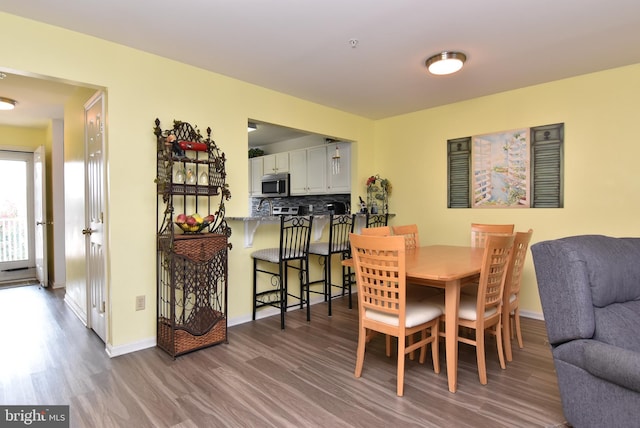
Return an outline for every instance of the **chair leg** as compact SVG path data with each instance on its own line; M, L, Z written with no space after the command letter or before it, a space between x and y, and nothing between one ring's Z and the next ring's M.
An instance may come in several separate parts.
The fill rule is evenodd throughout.
M408 341L408 345L412 345L414 342L414 336L415 335L411 334L407 336ZM411 351L409 355L410 360L414 360L415 358L415 351Z
M355 376L357 378L361 377L363 366L365 351L365 346L367 339L367 334L366 330L363 326L359 326L358 342L357 347L356 359Z
M494 326L495 330L496 340L498 355L501 369L506 369L504 354L503 345L502 334L503 336L502 325L500 321Z
M406 338L404 334L400 334L397 339L398 343L397 356L397 396L403 396L404 382L404 373L405 353L404 351L406 346L405 342Z
M426 346L428 345L424 345L420 348L419 363L423 365L426 358ZM427 330L425 329L420 332L421 336L421 341L424 341L427 337ZM414 335L410 335L411 338ZM411 343L408 344L411 345ZM413 354L413 352L410 353Z
M256 303L257 296L257 259L253 258L253 303L252 320L256 320L257 302Z
M436 374L440 373L439 354L439 320L431 328L431 334L434 340L431 342L432 352L433 367Z
M325 273L325 278L326 296L328 300L328 316L332 316L332 288L331 267L331 263L332 255L333 254L329 253L326 259L325 268L326 268Z
M476 346L477 362L479 378L481 384L486 386L487 382L486 362L485 357L485 337L484 330L476 330Z
M521 349L524 347L523 344L521 329L520 322L519 308L516 308L514 312L515 329L514 329L516 334L519 348Z
M508 323L508 329L502 328L502 337L503 349L505 358L508 362L512 361L512 351L511 342L513 338L513 326L511 323L511 316L507 311L503 311L502 316L504 322ZM506 316L506 321L504 320Z
M385 335L386 345L386 355L387 357L391 357L391 336L389 335Z
M352 273L350 267L346 267L347 275L346 287L348 287L348 304L349 309L353 309L352 298L352 286L351 277Z
M310 296L309 273L309 263L308 259L304 260L301 260L301 273L304 279L304 288L300 292L300 297L302 301L303 295L303 290L306 290L306 294L305 298L306 300L307 316L307 320L309 323L311 319L310 314ZM304 265L304 270L303 268Z
M288 293L286 285L287 283L286 274L287 270L285 261L283 270L283 263L279 263L279 281L280 295L281 329L284 330L285 328L285 314L287 307L287 300Z

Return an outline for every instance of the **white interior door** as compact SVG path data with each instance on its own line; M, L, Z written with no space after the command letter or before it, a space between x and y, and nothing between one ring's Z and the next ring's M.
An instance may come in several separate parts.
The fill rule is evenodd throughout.
M106 298L104 219L104 124L103 116L104 98L102 93L97 93L85 106L85 149L86 157L85 162L86 192L86 226L82 233L86 235L87 249L87 293L89 304L88 324L102 340L106 342L106 327L107 323Z
M35 258L34 243L35 227L33 183L34 178L33 167L34 156L32 152L6 151L0 150L0 285L35 278Z
M46 209L46 179L45 150L44 146L40 146L34 152L33 156L34 192L33 191L34 201L35 233L34 241L35 259L36 277L42 287L47 287L48 283L47 256L47 227L48 223Z

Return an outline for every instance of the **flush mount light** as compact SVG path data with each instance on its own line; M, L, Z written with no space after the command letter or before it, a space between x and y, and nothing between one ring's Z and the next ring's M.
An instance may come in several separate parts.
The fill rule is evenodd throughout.
M257 125L255 123L249 122L248 121L248 126L247 131L250 132L257 130Z
M426 65L430 73L436 75L445 75L454 73L460 70L466 60L466 55L459 52L445 51L432 56L426 60Z
M0 110L10 110L14 109L17 102L14 100L9 98L1 97L0 98Z

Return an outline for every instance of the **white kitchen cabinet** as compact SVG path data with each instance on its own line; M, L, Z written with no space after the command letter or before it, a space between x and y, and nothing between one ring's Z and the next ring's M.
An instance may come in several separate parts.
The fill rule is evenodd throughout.
M263 156L263 170L264 174L286 173L290 171L289 151L268 155Z
M307 186L309 194L322 194L327 193L327 163L326 146L321 146L319 147L311 148L307 149Z
M249 196L261 196L261 179L264 174L263 163L263 157L249 158Z
M339 142L337 146L339 150L340 157L339 162L339 169L335 170L333 166L333 158L336 152L336 145L332 144L327 146L327 193L337 194L340 193L351 193L351 144L349 143Z
M327 154L325 146L310 148L289 152L290 158L290 195L297 195L322 194L327 193Z
M307 194L307 183L306 172L307 166L306 153L306 149L302 149L289 152L290 166L290 195L303 195Z

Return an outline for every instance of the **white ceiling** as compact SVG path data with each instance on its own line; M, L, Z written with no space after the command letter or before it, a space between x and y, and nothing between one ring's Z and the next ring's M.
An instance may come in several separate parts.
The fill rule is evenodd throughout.
M88 34L186 63L314 102L373 119L383 118L527 86L640 62L640 0L464 0L442 1L418 0L235 0L148 1L114 0L100 2L93 0L0 0L0 10ZM467 55L467 63L461 72L450 76L429 76L423 64L427 57L443 50L459 50ZM0 96L7 96L5 82L0 82ZM350 39L359 41L353 49Z

